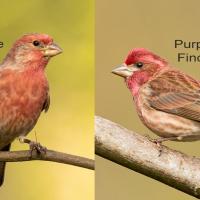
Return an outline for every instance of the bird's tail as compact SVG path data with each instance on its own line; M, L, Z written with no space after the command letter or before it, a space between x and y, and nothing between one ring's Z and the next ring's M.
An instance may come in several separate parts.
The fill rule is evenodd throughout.
M6 162L0 162L0 185L1 187L4 181L4 177L5 169ZM1 151L9 151L10 149L11 144L8 144L8 145L1 149Z

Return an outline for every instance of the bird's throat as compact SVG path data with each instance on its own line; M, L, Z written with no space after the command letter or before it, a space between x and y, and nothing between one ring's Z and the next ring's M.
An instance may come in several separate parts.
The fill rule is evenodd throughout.
M141 86L142 86L147 82L149 78L148 78L147 74L143 73L136 73L138 72L134 73L134 75L126 79L126 82L127 86L131 92L133 96L136 96L138 93Z

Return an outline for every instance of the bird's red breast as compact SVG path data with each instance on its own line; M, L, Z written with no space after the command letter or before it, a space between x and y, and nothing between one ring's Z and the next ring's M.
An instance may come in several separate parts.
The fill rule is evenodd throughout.
M10 69L0 70L0 93L1 91L0 98L0 130L1 134L0 135L3 139L2 145L5 144L5 137L9 141L12 137L14 138L20 135L26 134L32 129L36 122L42 110L44 102L47 98L48 94L48 83L43 70L35 70L30 67L22 71ZM1 147L1 139L0 141L0 149Z

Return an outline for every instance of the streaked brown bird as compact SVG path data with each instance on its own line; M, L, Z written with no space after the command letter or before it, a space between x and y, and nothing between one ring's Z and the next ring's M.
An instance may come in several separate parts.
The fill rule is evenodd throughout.
M7 151L10 149L10 145L17 136L21 142L29 142L31 146L33 143L27 139L24 138L34 127L42 111L47 111L50 103L48 82L45 73L45 67L52 56L55 56L63 51L54 43L52 38L45 34L27 34L18 39L10 50L0 66L0 151ZM0 162L0 185L2 185L4 178L5 162Z
M182 141L194 141L200 139L200 81L196 80L190 76L174 68L164 59L148 50L141 48L135 48L130 52L122 66L115 69L111 72L125 78L125 81L133 97L136 107L137 112L142 122L151 130L161 138L156 139L157 144L167 140Z

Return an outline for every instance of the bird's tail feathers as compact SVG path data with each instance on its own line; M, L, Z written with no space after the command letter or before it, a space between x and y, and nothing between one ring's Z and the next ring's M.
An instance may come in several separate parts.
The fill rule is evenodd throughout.
M5 169L6 162L0 162L0 185L1 187L4 181L4 177ZM8 145L1 149L1 151L9 151L10 149L11 144L8 144Z

